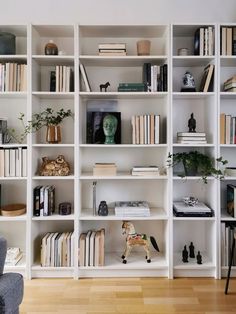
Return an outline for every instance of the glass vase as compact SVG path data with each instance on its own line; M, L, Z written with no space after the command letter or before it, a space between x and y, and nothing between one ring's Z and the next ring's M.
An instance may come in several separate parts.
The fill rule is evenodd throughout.
M46 138L46 142L52 144L57 144L61 142L61 126L59 125L50 125L48 126L47 127Z

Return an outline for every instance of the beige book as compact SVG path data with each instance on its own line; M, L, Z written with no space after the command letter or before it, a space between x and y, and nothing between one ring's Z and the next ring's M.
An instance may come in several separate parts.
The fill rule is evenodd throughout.
M95 243L94 258L94 266L99 266L99 256L100 248L101 230L97 230L99 231L96 231L95 238Z
M142 115L140 115L140 144L144 144L144 116Z
M63 267L67 266L67 238L69 234L69 232L65 232L67 233L64 233L62 244L62 265Z
M80 246L79 255L79 263L80 267L86 266L85 265L85 255L86 251L85 253L86 248L85 244L86 240L86 233L81 233L79 239L79 248Z
M105 264L105 229L101 229L100 245L99 248L99 266L104 266Z
M132 116L131 120L132 132L132 144L136 144L136 135L135 120L135 116Z
M50 234L51 233L48 233L42 238L41 243L41 265L42 267L46 266L46 243L47 239Z
M227 31L226 32L227 36L226 43L226 55L232 55L232 27L227 27Z
M4 150L2 149L0 149L0 177L4 177Z
M117 173L117 167L115 166L111 167L93 167L93 175L96 176L115 176Z
M227 37L226 32L227 28L226 27L222 27L221 30L221 55L224 55L222 56L226 55L226 43L227 39L226 41Z
M139 116L135 116L135 123L136 137L136 144L140 144L140 127L139 122L140 118Z
M225 113L221 113L220 116L220 144L225 144Z
M154 119L154 114L151 114L150 117L150 144L154 144L154 122L155 124Z
M59 87L60 77L59 70L59 66L56 66L56 92L59 92Z

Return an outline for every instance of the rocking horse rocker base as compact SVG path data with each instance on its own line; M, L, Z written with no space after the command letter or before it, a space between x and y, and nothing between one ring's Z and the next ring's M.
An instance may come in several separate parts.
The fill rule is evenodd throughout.
M123 222L122 226L123 234L127 234L126 243L126 248L124 254L121 256L123 260L123 263L126 264L127 262L127 258L131 251L134 246L142 246L146 252L146 257L147 263L151 263L151 259L149 245L150 247L150 242L156 250L156 251L160 252L157 244L155 238L151 236L148 238L146 234L137 234L133 225L131 222Z

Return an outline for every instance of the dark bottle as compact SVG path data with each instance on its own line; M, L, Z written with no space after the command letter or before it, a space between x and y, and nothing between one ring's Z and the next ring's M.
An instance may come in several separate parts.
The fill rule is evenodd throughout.
M108 207L106 201L101 201L99 205L98 211L98 215L101 216L107 216L108 214Z
M52 41L54 40L49 40L49 41L45 46L45 55L58 55L58 49L57 45Z

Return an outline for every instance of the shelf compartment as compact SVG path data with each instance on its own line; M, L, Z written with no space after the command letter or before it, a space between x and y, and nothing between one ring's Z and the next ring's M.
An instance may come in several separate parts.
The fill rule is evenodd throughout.
M25 98L25 100L27 96L27 92L0 92L0 98L7 99L11 98L15 99L20 98Z
M40 91L36 91L32 92L32 95L41 99L53 99L51 98L60 99L73 99L75 94L74 92L52 92L46 91L38 92Z
M220 95L221 99L235 99L236 97L236 92L220 92Z
M64 215L54 214L53 215L47 216L43 216L37 217L33 216L32 219L32 220L37 221L46 221L44 220L48 221L51 220L49 221L53 221L62 220L60 221L69 220L74 220L75 218L76 217L72 214L68 215ZM72 211L73 213L73 208ZM56 208L57 210L57 207Z
M80 177L81 180L166 180L168 177L166 175L152 176L151 175L147 176L133 176L128 173L124 172L125 173L119 173L115 176L93 176L92 173L82 173L82 175Z
M49 56L50 55L33 55L32 57L39 65L44 66L52 66L61 65L74 66L74 56L70 56L66 55L67 56L55 55L57 56L53 55Z
M173 92L172 94L174 99L199 99L206 98L210 96L215 96L215 93L213 92Z
M35 180L74 180L75 178L75 176L74 175L71 175L67 176L33 176L32 179Z
M9 177L6 178L8 180L3 180L6 179L0 177L1 193L1 206L4 207L5 205L18 203L27 204L27 179L25 178L21 178L14 180L16 178L12 177L12 180L8 179ZM0 216L0 218L1 222L2 220L7 221L5 220L14 221L22 221L26 220L26 215L22 215L20 216L10 217Z
M183 144L175 143L174 142L173 147L215 147L215 145L213 144L209 144L211 143L207 144L193 144L195 143Z
M6 217L8 216L1 216L0 214L0 222L15 222L22 221L26 221L27 217L26 218L26 214L18 216Z
M236 56L232 55L230 56L220 56L220 66L225 67L235 67L236 65Z
M202 264L197 264L196 256L195 258L188 258L188 263L183 263L182 260L182 252L179 252L177 255L175 252L174 257L174 269L185 270L198 270L215 269L215 266L212 261L207 254L207 252L200 252L200 253L202 256ZM195 256L197 253L196 251L196 253Z
M213 56L174 56L173 59L173 66L178 67L192 67L201 66L205 66L210 63L215 61L215 57Z
M16 37L15 36L16 50L16 55L8 55L7 58L9 58L9 57L13 59L15 56L24 57L26 56L27 50L27 25L1 25L0 29L2 32L6 32L13 33ZM3 57L4 59L5 55L3 55ZM1 60L2 56L0 56L0 58Z
M31 267L31 273L33 278L69 278L74 277L75 270L74 267L42 267L38 264L39 265L35 264Z
M109 208L109 212L108 216L97 216L99 215L93 216L92 211L93 213L92 209L82 209L82 211L79 217L80 221L84 220L88 221L91 220L95 220L95 221L99 220L103 221L104 220L111 220L111 221L115 220L119 221L126 220L139 220L143 221L150 220L167 220L168 218L167 214L164 209L160 208L150 208L150 217L119 217L115 215L114 209Z

